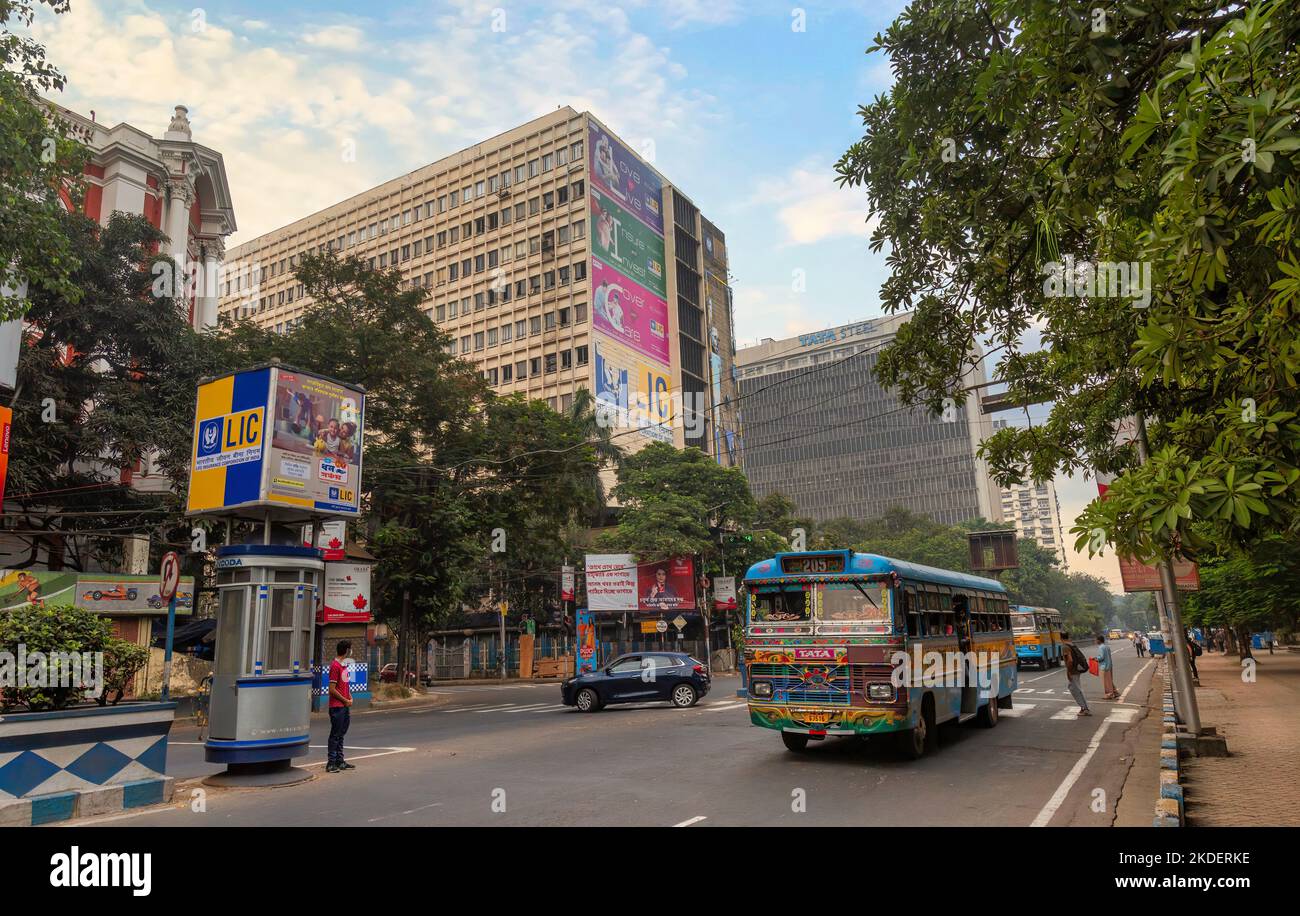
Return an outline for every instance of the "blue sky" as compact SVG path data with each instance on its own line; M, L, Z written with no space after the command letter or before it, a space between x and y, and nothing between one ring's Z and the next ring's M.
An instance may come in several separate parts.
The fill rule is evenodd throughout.
M641 0L620 4L590 0L534 2L220 2L149 0L73 0L73 12L58 18L43 10L33 30L70 81L59 102L109 123L124 121L161 136L175 104L188 105L195 139L224 155L240 229L232 242L244 241L562 105L591 111L637 149L652 149L655 167L686 192L728 236L740 342L785 337L881 314L877 293L886 273L884 258L868 251L865 195L835 185L833 163L862 133L857 107L889 88L886 58L864 51L905 5L901 2L779 4L730 0ZM1068 518L1092 497L1091 483L1058 481ZM1070 563L1113 580L1114 560ZM356 143L356 161L346 161L340 150L347 141ZM792 290L794 271L804 272L806 292Z

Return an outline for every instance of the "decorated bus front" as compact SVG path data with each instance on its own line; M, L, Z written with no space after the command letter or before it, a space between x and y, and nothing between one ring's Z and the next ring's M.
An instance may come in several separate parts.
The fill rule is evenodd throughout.
M781 554L752 566L747 573L747 626L744 651L749 678L748 702L753 725L781 731L788 747L798 749L810 738L909 731L920 728L924 740L926 727L954 718L965 720L989 705L1008 707L1015 684L1015 660L1004 588L996 581L847 550ZM966 657L990 660L964 680L959 676ZM920 676L926 663L937 663L935 686L927 687Z

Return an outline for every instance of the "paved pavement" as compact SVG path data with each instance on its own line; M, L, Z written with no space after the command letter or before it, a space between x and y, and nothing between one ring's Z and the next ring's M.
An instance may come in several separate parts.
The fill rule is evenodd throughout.
M993 730L967 725L943 728L940 751L914 763L900 760L889 742L831 739L797 755L784 750L777 732L750 726L744 703L735 697L735 677L716 678L713 692L694 708L680 711L662 703L612 707L587 715L561 706L557 684L440 687L440 705L356 714L348 738L348 755L358 769L338 774L323 773L326 721L312 723L312 754L305 763L320 775L308 783L274 790L203 790L204 811L194 811L194 778L209 772L193 729L176 730L168 768L180 781L173 806L86 823L139 826L310 825L1031 825L1110 826L1130 766L1153 666L1122 643L1114 646L1121 702L1103 702L1098 679L1084 678L1094 717L1078 719L1061 670L1023 670L1014 706Z
M1201 684L1196 692L1203 725L1215 726L1226 739L1230 757L1186 759L1186 814L1190 826L1300 825L1300 793L1295 786L1300 756L1300 653L1281 651L1271 655L1265 650L1256 650L1255 680L1243 680L1241 663L1237 656L1206 652L1197 661Z

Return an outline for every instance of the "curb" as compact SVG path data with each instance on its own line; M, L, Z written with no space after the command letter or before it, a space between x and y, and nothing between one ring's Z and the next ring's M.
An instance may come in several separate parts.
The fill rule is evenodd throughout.
M0 826L39 826L72 819L116 813L129 809L166 803L172 799L176 780L173 776L139 780L116 785L63 792L4 801L0 801Z
M1174 709L1172 683L1168 660L1163 658L1160 663L1163 682L1162 721L1162 732L1160 752L1159 795L1156 800L1153 823L1154 827L1185 827L1185 802L1180 753L1177 738L1178 727Z

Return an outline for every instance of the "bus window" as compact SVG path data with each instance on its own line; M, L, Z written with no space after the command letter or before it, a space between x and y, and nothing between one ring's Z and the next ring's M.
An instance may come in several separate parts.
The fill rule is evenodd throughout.
M752 594L752 623L785 622L796 622L809 621L811 617L811 605L812 591L800 589L792 591L768 592Z
M924 634L923 618L919 608L916 592L909 587L904 593L904 606L907 624L907 631L909 636L919 636Z
M862 621L886 624L891 621L886 596L887 590L884 584L879 582L834 582L819 586L820 596L819 619L826 621Z

